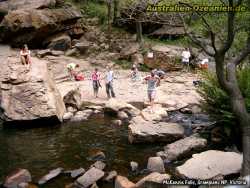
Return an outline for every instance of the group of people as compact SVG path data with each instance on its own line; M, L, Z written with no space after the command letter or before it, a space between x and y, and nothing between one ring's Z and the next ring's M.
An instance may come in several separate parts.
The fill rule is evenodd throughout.
M105 79L106 93L108 98L115 97L115 95L113 87L114 74L112 69L110 68L112 67L107 67L106 77ZM100 80L104 78L101 78L101 75L97 68L94 68L96 69L92 72L91 77L93 87L94 95L95 98L98 98L99 88L103 88L102 87ZM77 68L79 68L79 64L71 63L67 65L67 69L71 80L80 81L84 80L84 75L81 73L77 72Z
M95 68L91 75L91 77L93 88L94 98L98 98L99 89L102 88L101 81L101 80L105 79L105 83L106 93L108 98L114 98L116 97L113 86L113 82L115 78L114 73L111 67L106 67L106 69L105 78L101 77L101 74L98 69L99 68ZM151 71L150 75L149 75L142 79L148 84L147 91L149 102L150 102L151 110L152 111L156 94L156 89L160 84L160 79L164 78L165 73L164 71L155 69ZM74 64L74 65L71 63L67 65L68 72L71 79L72 77L77 81L76 77L77 73L76 68L80 67L79 66L78 64ZM130 76L132 80L138 78L139 74L139 72L136 66L133 66L132 69L131 74Z
M182 64L188 67L189 69L190 64L191 54L188 48L184 48L186 49L182 52L181 56L182 60ZM204 58L206 59L203 59L199 62L197 64L198 68L202 69L203 70L209 69L208 68L209 59L208 58Z

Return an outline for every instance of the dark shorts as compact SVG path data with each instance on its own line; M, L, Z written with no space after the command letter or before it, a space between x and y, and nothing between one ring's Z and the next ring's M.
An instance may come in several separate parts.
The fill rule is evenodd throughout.
M94 90L98 90L100 86L99 81L93 80L93 88Z

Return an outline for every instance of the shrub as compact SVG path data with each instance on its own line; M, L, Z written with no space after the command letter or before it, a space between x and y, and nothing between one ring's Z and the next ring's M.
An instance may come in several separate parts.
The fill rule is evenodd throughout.
M203 73L203 77L205 81L201 84L198 90L204 99L204 109L217 119L229 125L233 125L233 124L237 123L236 117L234 115L231 108L229 96L222 90L218 82L216 75L213 73ZM248 112L250 112L250 67L245 68L237 72L239 86L242 92L244 99L245 99Z

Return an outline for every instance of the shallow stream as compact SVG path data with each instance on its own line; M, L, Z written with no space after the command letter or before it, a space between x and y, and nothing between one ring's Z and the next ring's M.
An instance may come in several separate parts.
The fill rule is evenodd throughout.
M135 161L139 163L140 169L146 168L147 160L149 157L154 156L156 152L162 150L164 144L148 144L132 145L128 143L127 126L115 127L110 124L111 118L100 115L99 116L93 117L86 122L78 123L69 123L56 126L50 126L50 125L43 127L22 129L12 128L6 128L0 125L0 175L1 181L8 173L17 168L24 168L30 170L34 182L37 182L40 178L51 170L60 167L64 168L66 170L76 169L82 167L86 169L95 162L90 159L91 153L100 150L104 152L106 156L106 171L115 170L120 174L128 177L128 178L133 180L135 176L130 170L129 161ZM42 187L55 188L63 188L67 184L71 183L72 179L62 174L61 176L52 181L44 186ZM110 187L107 184L100 187Z

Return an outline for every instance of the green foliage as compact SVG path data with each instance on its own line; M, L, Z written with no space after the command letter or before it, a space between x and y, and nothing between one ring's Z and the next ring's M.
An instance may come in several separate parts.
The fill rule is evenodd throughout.
M236 117L233 115L232 110L230 104L230 99L228 95L222 90L218 82L217 78L215 74L206 72L202 75L205 81L202 83L198 90L198 91L205 100L204 103L204 109L216 118L223 122L228 124L231 125L237 122ZM245 98L246 104L249 113L250 111L250 68L246 67L245 69L239 70L237 74L238 78L238 82L244 98Z
M122 67L120 68L127 69L131 69L132 65L132 62L125 60L115 60L114 63L120 66Z
M107 8L105 4L102 4L94 2L91 1L91 2L86 3L82 8L87 16L92 17L92 18L95 17L99 18L99 20L100 24L104 24L107 20Z

